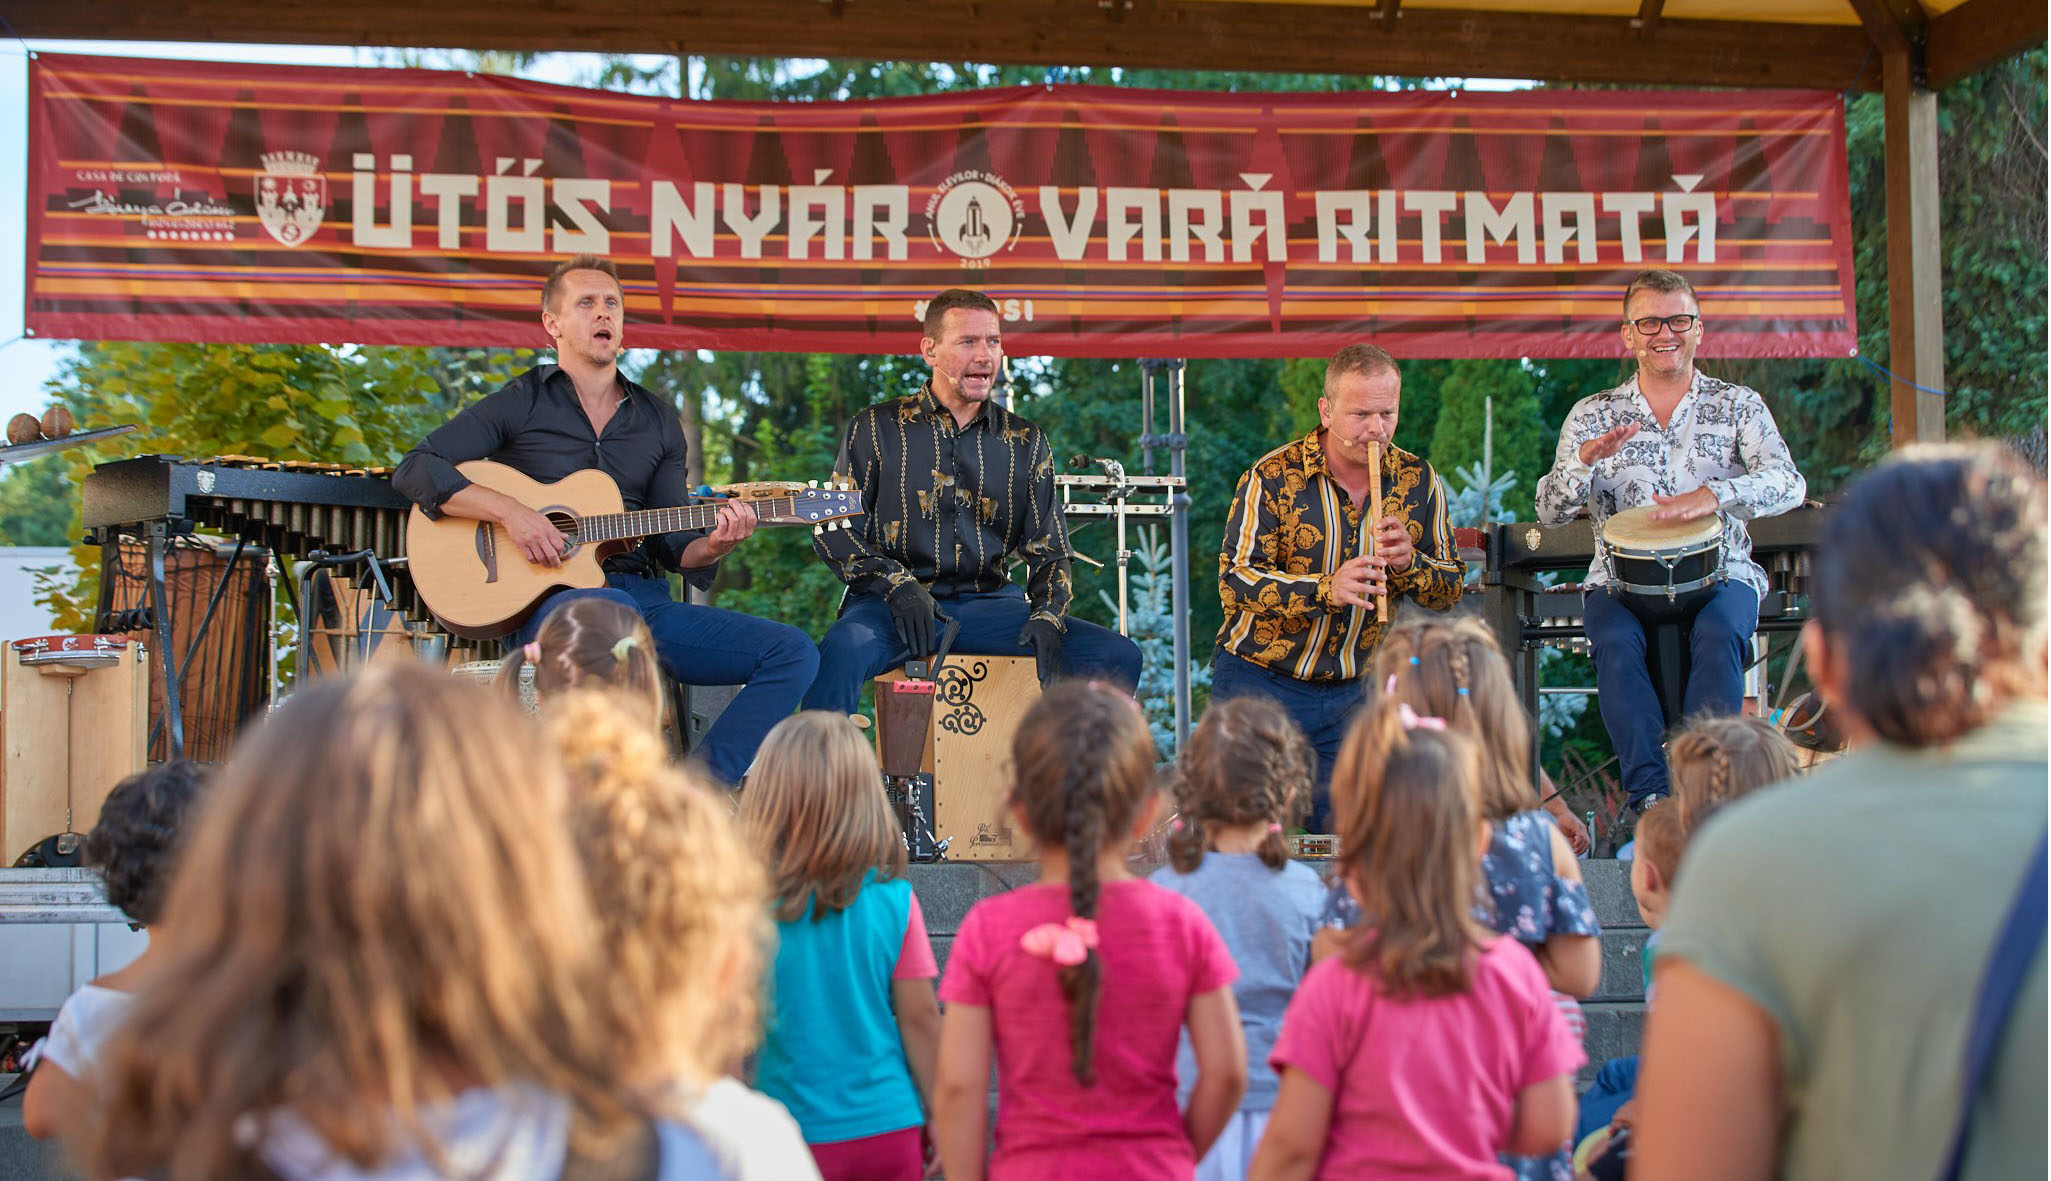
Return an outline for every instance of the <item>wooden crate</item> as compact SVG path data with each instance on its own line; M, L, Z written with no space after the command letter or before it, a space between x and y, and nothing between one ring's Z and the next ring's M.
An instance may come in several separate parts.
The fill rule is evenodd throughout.
M953 840L946 855L949 860L1026 860L1034 857L1032 839L1014 824L1005 803L1011 780L1010 748L1017 726L1040 694L1035 661L1031 657L950 655L939 675L934 716L920 768L934 777L935 838ZM903 679L901 669L879 676L879 684Z
M96 823L101 805L116 782L145 769L149 719L149 680L145 648L121 636L103 637L50 637L58 641L107 641L96 649L113 660L103 667L25 663L22 642L7 645L0 675L0 730L4 730L4 760L0 760L0 856L8 866L37 841L65 832L86 832Z

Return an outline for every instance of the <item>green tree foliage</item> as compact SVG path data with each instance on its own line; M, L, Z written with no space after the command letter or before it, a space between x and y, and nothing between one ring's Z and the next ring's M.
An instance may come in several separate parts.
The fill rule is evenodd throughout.
M321 346L182 343L88 342L49 385L54 398L71 407L82 428L136 423L141 431L62 454L71 481L81 481L94 464L138 454L171 454L198 457L238 454L274 459L390 467L421 435L533 357L526 350L358 348ZM82 546L74 552L79 578L44 583L38 599L51 607L62 627L85 630L97 595L97 554ZM81 504L72 496L66 535L75 539L82 531Z
M1481 466L1491 413L1493 422L1491 474L1512 474L1505 512L1532 503L1537 478L1550 467L1558 426L1545 423L1534 374L1524 366L1492 361L1466 360L1453 362L1445 382L1439 389L1440 408L1428 453L1435 469L1445 477L1462 466Z
M1948 437L2043 438L2046 413L2046 52L2041 46L1959 81L1938 95L1942 295L1945 343L1946 432ZM1832 491L1884 454L1890 445L1889 381L1859 359L1827 361L1709 362L1705 368L1763 391L1814 493ZM1890 365L1882 96L1867 93L1848 100L1846 112L1860 352L1878 365Z
M69 503L77 498L64 465L55 458L43 459L9 465L0 476L0 545L49 547L67 544L70 521Z

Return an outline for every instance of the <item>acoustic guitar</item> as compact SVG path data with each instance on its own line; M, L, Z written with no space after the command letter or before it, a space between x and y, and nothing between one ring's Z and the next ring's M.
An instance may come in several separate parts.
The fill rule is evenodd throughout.
M864 513L859 491L846 487L795 486L782 495L626 512L616 481L596 468L576 472L554 483L539 482L506 465L486 460L461 463L456 469L475 484L501 492L542 513L569 539L560 567L533 565L498 523L447 516L435 521L417 507L410 514L406 536L407 563L419 596L441 625L455 635L476 639L496 638L519 628L548 594L561 588L600 588L607 584L601 561L631 549L640 538L682 530L708 530L716 524L720 503L736 503L754 511L761 525L813 525L815 532L846 527L846 519Z

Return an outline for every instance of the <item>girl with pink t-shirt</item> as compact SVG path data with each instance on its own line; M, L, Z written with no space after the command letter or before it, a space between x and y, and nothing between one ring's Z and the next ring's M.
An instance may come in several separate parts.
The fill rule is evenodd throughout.
M939 995L946 1004L934 1100L934 1121L945 1174L951 1180L1102 1177L1186 1179L1235 1111L1247 1079L1245 1048L1231 986L1237 972L1220 936L1194 902L1131 875L1125 852L1155 817L1154 748L1143 717L1131 699L1095 684L1069 683L1052 687L1026 716L1013 742L1013 819L1037 842L1039 882L980 902L966 915L955 939ZM1185 1111L1177 1106L1176 1045L1186 1027L1195 1054L1196 1076ZM999 1078L995 1152L986 1153L987 1088L993 1052Z
M1371 1178L1389 1176L1508 1179L1514 1174L1497 1155L1548 1153L1570 1134L1574 1113L1572 1076L1585 1059L1551 997L1544 972L1527 947L1482 927L1472 915L1479 864L1492 832L1478 810L1478 755L1471 740L1385 696L1356 719L1336 762L1332 788L1341 834L1341 873L1366 917L1349 935L1343 951L1312 968L1285 1015L1271 1063L1281 1075L1280 1092L1249 1175L1257 1181L1290 1178Z

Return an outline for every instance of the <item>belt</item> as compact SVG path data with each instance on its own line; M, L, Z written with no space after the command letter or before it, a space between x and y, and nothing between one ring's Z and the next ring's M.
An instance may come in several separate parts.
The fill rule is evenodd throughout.
M607 573L620 573L648 577L653 576L653 566L647 557L639 552L609 556L601 564L602 570Z

